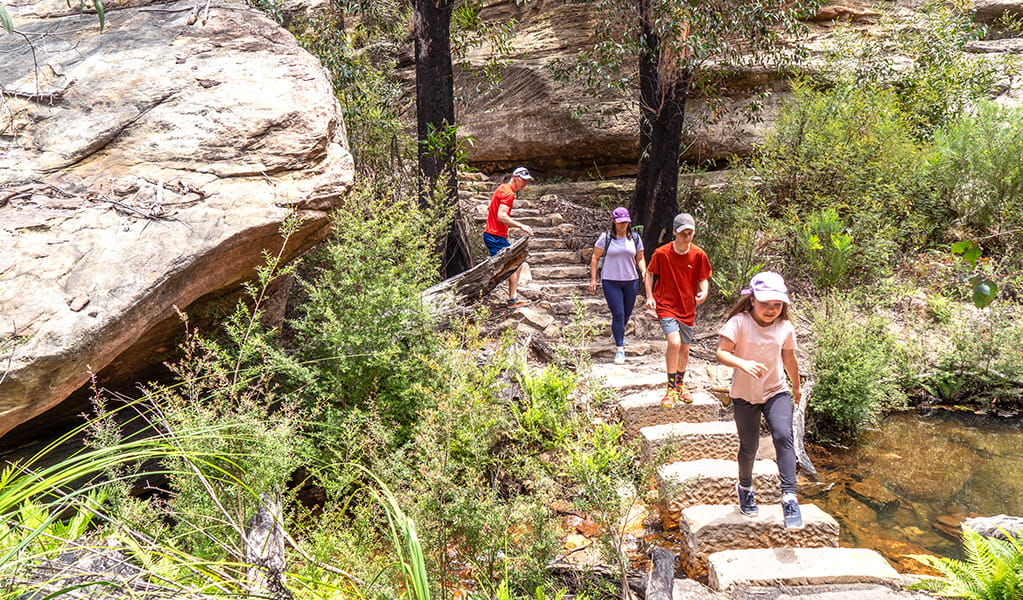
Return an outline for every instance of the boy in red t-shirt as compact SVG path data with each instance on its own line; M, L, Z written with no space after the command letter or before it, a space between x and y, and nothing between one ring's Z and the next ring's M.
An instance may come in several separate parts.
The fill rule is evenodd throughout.
M666 361L668 388L661 404L672 407L680 398L687 403L692 402L692 396L683 384L689 356L689 347L692 341L696 306L706 300L709 290L709 282L712 272L707 254L692 242L695 232L695 220L690 214L680 213L673 221L674 241L657 248L651 257L644 280L648 308L655 311L667 340ZM656 288L654 284L654 276L658 276Z

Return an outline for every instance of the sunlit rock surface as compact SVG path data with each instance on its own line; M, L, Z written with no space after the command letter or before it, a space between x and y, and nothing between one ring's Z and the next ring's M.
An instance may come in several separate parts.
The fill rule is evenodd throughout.
M202 10L202 3L109 3L105 31L100 33L95 14L83 14L59 0L5 2L21 35L0 33L0 99L0 389L0 434L55 405L88 381L89 371L126 376L150 363L182 329L174 307L185 310L198 299L230 293L263 262L262 251L280 249L279 224L294 211L303 225L287 244L284 257L293 257L323 237L328 229L327 211L338 205L352 182L354 170L339 109L326 72L286 31L242 2L223 2Z

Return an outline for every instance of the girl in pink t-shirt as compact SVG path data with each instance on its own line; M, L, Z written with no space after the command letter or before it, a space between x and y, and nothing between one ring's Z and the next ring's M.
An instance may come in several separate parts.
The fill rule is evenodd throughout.
M740 440L737 492L740 510L744 515L753 516L759 514L752 486L752 472L758 446L761 414L766 421L775 445L782 493L781 503L785 527L803 527L801 513L796 497L796 459L792 434L793 404L801 401L801 394L794 327L789 319L788 306L790 302L783 278L778 273L762 272L755 275L730 312L727 321L718 333L720 337L716 357L721 364L734 368L730 392L733 403L735 421ZM786 383L785 374L791 383L791 394Z

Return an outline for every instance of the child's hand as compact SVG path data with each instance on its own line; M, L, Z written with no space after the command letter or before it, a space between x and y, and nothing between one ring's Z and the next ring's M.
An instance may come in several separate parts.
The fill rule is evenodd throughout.
M743 361L740 364L740 368L746 373L755 378L758 378L766 374L768 370L764 364L753 361Z
M652 295L647 299L646 303L646 307L653 312L656 308L656 303Z

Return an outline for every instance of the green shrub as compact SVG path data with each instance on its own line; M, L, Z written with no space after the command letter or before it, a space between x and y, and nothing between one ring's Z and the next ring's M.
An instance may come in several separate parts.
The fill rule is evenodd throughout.
M961 117L934 134L937 152L933 167L933 176L939 184L941 196L946 204L945 212L952 215L960 235L977 237L986 236L1023 227L1023 166L1018 159L1023 153L1023 109L998 106L990 102L982 102L977 107L975 114ZM996 237L987 240L986 246L995 249L1010 239L1001 240Z
M1023 597L1023 538L1000 539L991 537L984 537L965 526L961 530L966 561L928 555L910 555L915 559L940 571L944 578L924 578L911 588L930 590L943 597L962 598L968 600L1011 600Z
M979 311L965 305L960 305L960 310L953 314L948 334L951 343L941 354L922 383L926 390L944 403L973 401L993 405L1019 403L1023 398L1018 382L1023 380L1023 356L1018 350L1023 344L1023 319L1019 318L1017 308L1008 304Z
M806 220L796 226L795 237L797 251L802 259L798 262L805 268L816 287L821 290L830 290L849 286L851 282L849 277L856 260L857 249L852 238L833 207L820 211L812 212Z
M900 388L900 349L884 318L879 315L858 310L858 302L852 296L833 293L824 297L813 315L813 337L812 362L815 381L808 410L809 432L818 439L837 439L853 437L878 420L885 410L905 405L906 396Z
M512 404L512 411L523 435L524 439L542 449L552 449L558 447L568 433L566 429L569 413L572 407L569 396L574 389L576 377L573 373L555 365L549 365L538 371L525 373L521 378L526 397Z
M862 277L875 278L886 272L897 243L912 246L920 242L922 225L913 210L921 198L928 197L930 184L926 177L928 146L915 139L893 93L882 88L852 86L818 89L805 82L796 85L793 100L784 106L775 130L766 137L755 165L764 186L772 213L788 220L795 231L827 211L835 212L843 224L843 233L851 236L861 252L853 253L849 270ZM802 258L798 248L790 248L795 260Z
M724 189L703 194L692 211L704 226L698 234L698 245L706 251L713 269L712 282L725 301L730 302L735 300L754 274L763 269L764 264L760 254L771 227L771 222L766 203L749 176L742 175L732 179Z
M297 356L307 368L300 393L314 423L327 438L336 441L349 440L352 426L377 420L392 430L397 443L408 438L422 408L433 406L433 398L444 382L433 377L432 357L437 350L439 337L420 299L421 292L436 279L437 260L433 253L433 232L446 221L417 206L412 190L364 185L353 190L344 208L334 213L334 231L313 260L316 269L300 286L305 297L292 324Z

